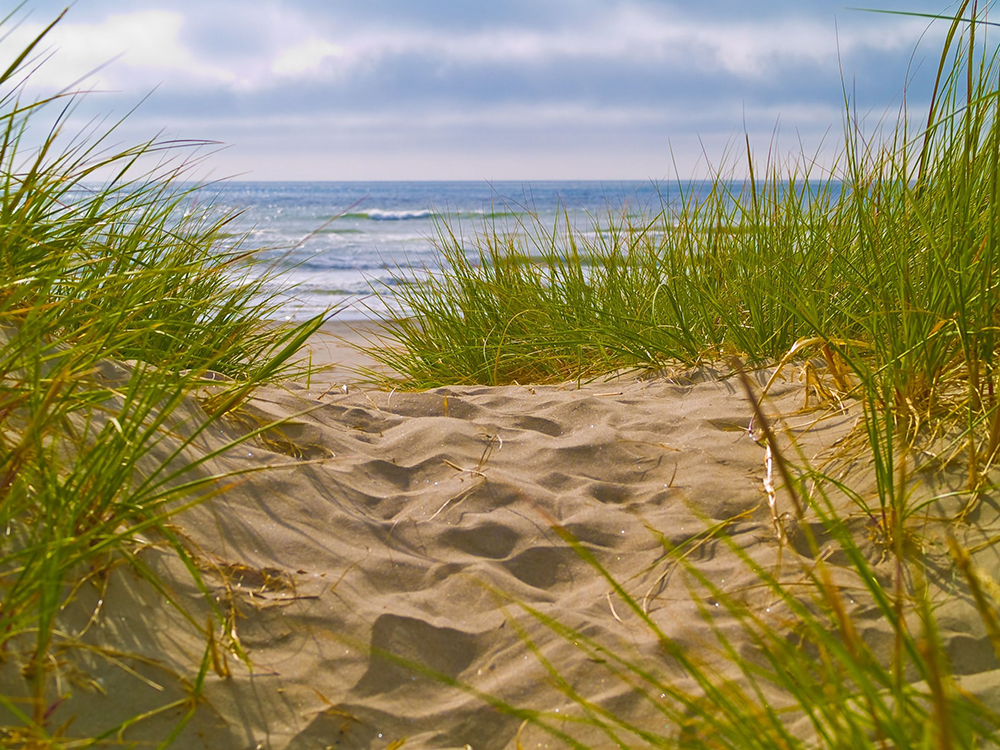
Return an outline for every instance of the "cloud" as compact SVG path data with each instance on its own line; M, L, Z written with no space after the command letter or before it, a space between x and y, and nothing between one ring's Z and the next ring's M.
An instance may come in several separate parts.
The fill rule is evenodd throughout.
M694 108L668 105L598 106L582 103L566 102L499 105L484 103L464 107L411 109L406 112L405 123L407 132L457 132L481 133L505 130L520 133L522 137L533 132L579 129L582 124L589 129L633 131L642 129L703 128L721 122L727 131L743 123L770 130L784 118L800 126L825 127L839 122L841 109L827 104L789 106L747 105L739 102L721 101L709 106ZM262 129L289 134L308 130L344 132L384 132L401 128L401 115L396 109L294 113L275 111L257 116L250 122L240 115L205 117L174 117L163 122L172 129L184 130L201 125L215 128Z
M273 53L278 55L270 70L314 74L322 61L335 56L338 64L327 71L331 78L377 69L394 59L420 60L422 67L434 75L447 75L449 69L465 65L492 66L498 69L553 66L565 62L676 66L686 69L718 69L738 78L761 79L786 66L805 63L836 65L839 56L862 50L897 50L913 46L927 24L913 19L889 24L872 23L847 27L838 35L830 18L738 20L692 20L672 11L631 4L598 13L572 16L563 27L540 28L510 22L456 34L453 30L422 26L400 27L388 25L311 35L304 40L283 33L285 47ZM244 86L261 90L278 83L262 74L242 82ZM307 56L311 63L293 71L278 62L300 55ZM281 22L289 30L305 24L291 12Z
M576 174L585 176L588 163L610 174L615 159L630 172L644 165L642 152L673 142L700 149L698 137L719 144L744 126L766 138L774 125L818 136L841 125L843 68L849 91L856 83L871 110L881 112L902 92L909 52L926 28L926 21L840 11L834 1L751 3L729 0L696 3L662 0L501 0L495 2L378 0L350 4L303 0L81 0L45 43L54 56L32 79L32 89L57 90L121 54L86 85L117 92L86 101L80 115L127 109L155 88L128 127L151 134L165 128L183 137L206 137L239 144L245 153L272 154L270 163L304 177L336 157L363 170L362 153L371 163L390 152L396 165L450 164L453 177L459 157L468 160L467 177L477 178L491 158L509 165L572 163ZM8 54L44 26L31 17L0 48ZM932 5L930 0L882 0L884 4ZM36 10L56 0L35 0Z
M62 21L43 39L39 49L48 56L46 62L31 73L30 83L35 88L61 89L79 80L98 81L106 87L128 91L151 88L166 79L203 85L230 85L237 77L227 68L209 63L193 54L183 41L185 16L178 11L151 9L129 13L109 15L97 22ZM25 22L14 29L2 45L8 60L44 30L46 24Z
M862 50L896 50L911 47L927 24L914 19L886 23L871 21L847 26L836 34L831 16L744 19L694 18L671 7L633 2L606 6L592 13L568 13L562 25L532 25L532 16L461 30L419 23L393 24L385 16L344 16L332 10L314 15L293 5L249 4L234 21L227 7L180 10L160 8L113 14L88 22L66 19L52 34L48 43L59 53L34 83L64 84L120 55L114 66L99 75L111 87L138 92L163 82L254 91L287 85L288 79L325 77L332 82L378 70L397 59L417 60L430 76L447 76L452 68L473 65L501 70L588 62L647 68L653 64L681 69L718 70L740 79L761 79L790 65L813 64L836 65L838 57ZM5 46L11 48L42 28L41 24L25 24Z
M270 65L270 71L278 76L298 77L318 73L325 62L333 58L343 58L345 54L344 47L337 43L311 36L303 41L282 50L272 61Z

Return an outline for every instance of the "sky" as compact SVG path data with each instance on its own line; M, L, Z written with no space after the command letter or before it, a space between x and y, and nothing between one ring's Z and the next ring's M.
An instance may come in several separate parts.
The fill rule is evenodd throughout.
M222 0L77 0L44 42L47 58L29 79L33 93L74 87L91 91L72 114L76 128L102 115L112 121L132 112L114 136L123 144L156 136L214 140L226 145L206 162L212 176L259 180L425 180L662 179L700 177L727 165L743 173L745 133L759 162L771 154L802 154L827 163L842 140L845 92L869 127L886 117L894 122L905 92L909 108L919 110L928 98L945 26L918 18L863 12L829 0ZM7 60L65 8L65 1L29 0L1 30L0 62ZM855 0L868 8L938 13L951 8L944 0Z

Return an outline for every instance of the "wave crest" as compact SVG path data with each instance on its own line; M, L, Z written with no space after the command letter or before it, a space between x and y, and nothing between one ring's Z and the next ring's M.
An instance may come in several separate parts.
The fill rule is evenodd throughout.
M440 215L432 210L395 210L369 209L371 210L343 214L342 218L355 219L364 219L376 221L397 221L404 220L433 218Z

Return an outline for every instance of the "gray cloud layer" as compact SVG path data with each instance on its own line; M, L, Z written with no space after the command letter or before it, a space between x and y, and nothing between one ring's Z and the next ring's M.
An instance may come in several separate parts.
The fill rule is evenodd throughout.
M835 141L841 127L844 79L862 111L878 116L898 106L910 69L910 101L917 106L928 90L943 26L932 27L915 57L910 55L929 25L926 20L858 12L828 1L751 3L723 0L701 2L562 0L433 1L373 0L364 3L310 0L201 0L79 0L52 38L54 57L34 81L35 86L62 86L118 54L121 58L92 77L95 87L112 91L91 98L79 112L124 111L156 86L155 93L129 121L125 135L167 134L211 138L234 145L215 159L217 170L262 179L422 179L663 178L671 175L673 161L684 176L697 166L703 146L715 161L745 128L763 150L778 123L789 148L801 137L809 150ZM58 3L38 0L25 7L31 13L1 49L10 50L60 10ZM946 10L930 0L882 0L881 8L927 12Z

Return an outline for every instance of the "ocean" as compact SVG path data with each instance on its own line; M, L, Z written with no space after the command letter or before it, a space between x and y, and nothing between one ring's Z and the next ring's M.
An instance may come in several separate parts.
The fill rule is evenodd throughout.
M550 228L565 217L579 232L594 233L609 212L658 213L680 185L647 182L556 181L550 182L229 182L202 188L205 197L224 209L241 210L234 231L248 233L248 246L269 248L261 255L278 273L283 290L277 318L297 321L331 309L339 320L377 319L407 313L396 304L392 289L439 268L435 239L443 226L466 240L464 244L473 251L472 237L494 223L502 231L518 232L538 221L541 226Z

